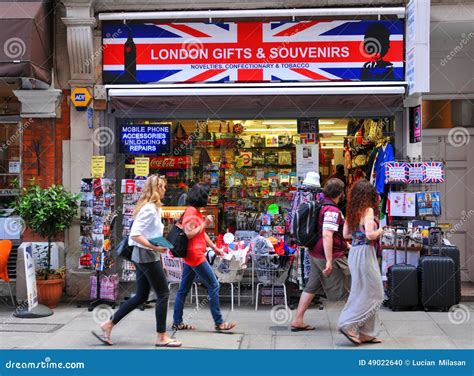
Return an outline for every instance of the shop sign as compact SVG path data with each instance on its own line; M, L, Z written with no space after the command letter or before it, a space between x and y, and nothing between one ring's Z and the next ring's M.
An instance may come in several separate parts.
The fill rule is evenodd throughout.
M92 99L92 97L88 88L80 87L75 87L71 92L71 100L74 106L77 110L85 110L88 106L90 103Z
M129 35L120 35L119 30L123 29L123 23L118 21L103 22L103 83L140 83L241 82L282 82L345 81L404 81L404 20L310 20L294 22L288 21L197 23L164 23L149 21L134 22L127 25ZM110 35L119 35L119 38L110 38Z
M392 183L415 184L423 183L428 184L444 183L444 166L443 162L435 161L424 161L420 162L385 162L385 183L388 184Z
M30 311L38 305L37 293L36 284L36 275L34 259L32 247L32 243L25 243L22 247L24 258L26 287L27 291L28 310Z
M409 123L410 139L410 143L416 143L421 142L422 138L422 114L421 105L419 105L409 109Z
M156 122L134 122L121 126L121 133L120 138L123 152L127 154L169 154L171 150L170 145L171 134L170 131L170 125Z
M150 158L150 169L155 170L162 170L187 169L191 167L191 156L180 156L176 157L154 157Z
M407 6L406 23L406 79L408 83L408 95L426 92L430 91L430 42L429 38L430 34L430 0L421 1L417 0L411 0Z
M147 177L149 174L149 159L148 157L145 157L141 158L135 158L135 176L140 177Z
M91 176L94 178L101 178L104 176L105 172L105 162L106 164L105 156L92 156L91 159Z
M0 189L0 196L14 196L19 194L20 192L20 190L18 189Z

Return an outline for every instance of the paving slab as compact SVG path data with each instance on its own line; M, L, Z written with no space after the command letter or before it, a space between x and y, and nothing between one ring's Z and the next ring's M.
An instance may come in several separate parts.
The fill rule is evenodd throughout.
M445 336L445 334L438 325L431 321L411 320L396 320L392 321L384 321L384 326L388 332L391 337L424 337L441 336Z

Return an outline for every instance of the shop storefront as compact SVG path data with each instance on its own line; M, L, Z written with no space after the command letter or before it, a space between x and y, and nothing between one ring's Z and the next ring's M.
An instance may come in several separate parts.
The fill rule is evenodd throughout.
M421 157L415 161L407 159L408 150L421 140L412 133L419 127L415 110L406 108L404 8L386 8L375 15L371 10L351 15L349 10L324 20L310 13L297 19L282 15L261 21L253 15L251 20L240 20L237 14L229 21L227 14L221 22L168 21L165 13L149 14L101 14L103 51L102 76L105 85L107 111L98 133L103 166L95 176L103 181L85 180L85 196L95 195L96 188L110 204L99 213L106 216L119 207L118 235L127 234L131 221L131 214L145 178L151 173L166 176L168 184L163 211L166 231L183 212L187 189L196 183L209 185L210 195L206 212L216 218L215 225L207 230L212 239L230 231L239 238L259 234L285 245L291 238L287 221L291 214L291 202L308 172L319 172L321 185L336 172L336 166L343 165L347 188L361 176L371 180L382 197L381 216L384 224L398 220L412 228L414 219L424 219L422 226L429 227L436 222L438 184L443 182L443 164L424 165ZM82 261L100 271L107 269L107 262L87 255L101 252L104 244L110 249L108 235L101 230L110 228L106 220L94 225L96 199L87 198L83 204L84 224L81 228ZM133 280L133 267L124 263L120 274L122 281ZM386 162L394 163L387 174L382 164ZM112 189L97 187L116 187L113 199L109 200Z

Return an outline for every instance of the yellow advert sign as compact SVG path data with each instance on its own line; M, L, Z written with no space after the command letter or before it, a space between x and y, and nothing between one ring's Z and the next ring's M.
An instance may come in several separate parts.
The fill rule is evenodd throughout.
M92 156L91 163L91 174L93 178L100 178L104 176L105 172L105 156Z
M147 177L149 174L149 158L147 157L138 157L140 158L135 158L135 174L136 176Z

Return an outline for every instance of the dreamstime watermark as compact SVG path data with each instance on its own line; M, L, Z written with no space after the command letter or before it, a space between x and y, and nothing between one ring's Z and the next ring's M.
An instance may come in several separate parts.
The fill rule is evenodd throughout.
M372 59L376 55L380 55L382 48L381 42L377 39L375 38L366 38L361 42L359 46L359 51L361 55L368 59Z
M110 145L114 143L115 139L115 135L113 131L109 128L104 127L100 127L96 129L95 129L93 133L93 144L99 147L105 147Z
M449 144L455 147L461 147L468 144L470 140L470 135L468 130L464 127L453 127L448 133L448 140Z
M100 325L109 320L110 320L111 316L113 315L114 311L109 305L104 304L100 304L94 308L92 313L94 322Z
M177 146L173 148L173 154L176 156L180 155L186 148L187 147L191 145L199 139L199 136L201 132L205 129L208 124L207 120L206 122L199 122L197 128L188 136Z
M23 234L26 228L26 224L24 220L22 218L18 217L7 217L4 222L4 230L7 235L12 236L19 235Z
M270 317L272 322L278 325L282 325L287 324L291 322L293 317L292 312L287 306L283 305L276 305L271 309L270 313Z
M17 59L22 57L26 52L26 45L24 41L20 38L16 37L12 37L5 41L4 46L4 52L6 56L12 59Z
M474 38L474 32L471 32L468 34L463 33L461 36L462 38L459 44L454 47L455 48L451 50L448 55L440 60L440 65L444 67L447 63L453 59L457 54L461 52L466 45Z
M27 121L23 122L14 134L10 136L8 140L4 143L0 145L0 152L6 150L14 143L18 140L22 132L26 130L33 122L33 118L29 118Z
M469 309L466 305L460 304L453 306L449 309L448 314L448 318L451 323L457 325L468 323L470 319L470 313Z
M112 34L108 33L105 34L105 40L101 47L94 52L92 56L87 59L86 58L85 65L88 66L94 64L95 60L107 49L110 44L110 41L115 39L119 37L123 32L123 31L120 27L117 31Z
M21 361L21 362L9 360L4 363L4 367L7 369L85 369L85 362L55 362L51 360L51 357L45 357L44 361L34 361L36 362L28 361Z
M474 215L474 210L470 209L467 213L464 209L461 213L462 216L460 221L453 225L451 229L446 233L446 237L450 238L451 237L464 226L464 224L470 220Z

